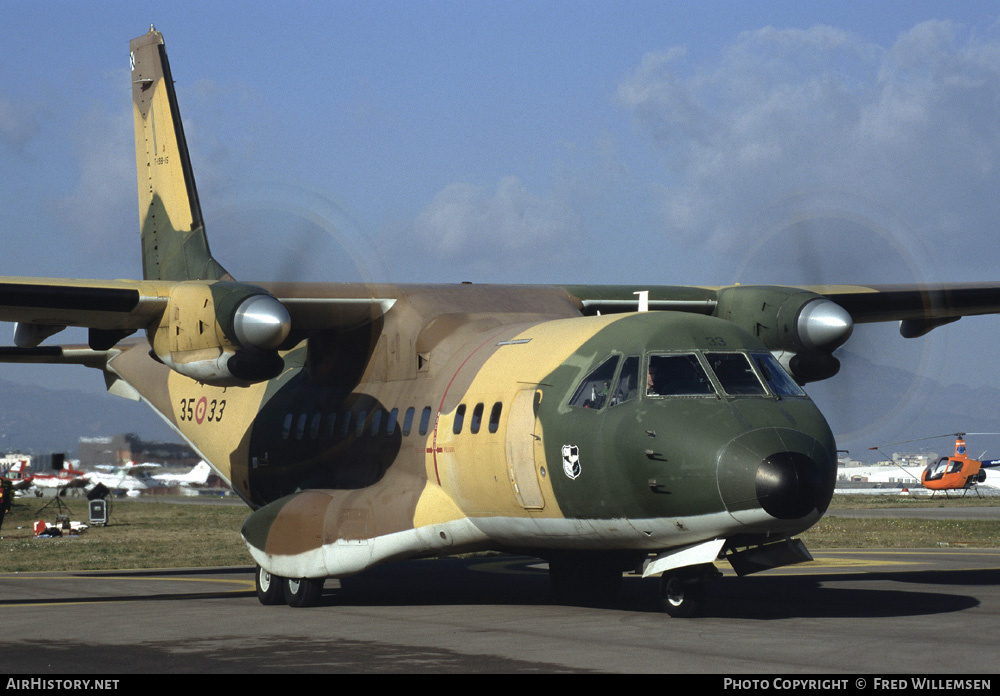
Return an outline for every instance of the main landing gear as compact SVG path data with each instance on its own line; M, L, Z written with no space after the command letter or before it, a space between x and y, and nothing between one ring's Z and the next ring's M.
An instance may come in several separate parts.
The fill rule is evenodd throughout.
M322 595L324 579L292 579L273 575L257 565L255 575L255 583L258 600L264 605L271 605L286 604L292 607L308 607L317 605Z

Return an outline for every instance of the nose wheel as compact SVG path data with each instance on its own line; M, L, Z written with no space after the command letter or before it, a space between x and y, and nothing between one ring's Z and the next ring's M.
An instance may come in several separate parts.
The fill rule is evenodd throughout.
M673 618L687 618L698 615L701 611L704 603L705 589L703 582L687 580L677 575L664 575L661 579L661 604L664 611Z
M688 618L700 615L705 606L706 586L709 580L719 577L720 574L713 564L706 564L667 571L661 576L660 585L660 600L663 610L670 616L676 618Z

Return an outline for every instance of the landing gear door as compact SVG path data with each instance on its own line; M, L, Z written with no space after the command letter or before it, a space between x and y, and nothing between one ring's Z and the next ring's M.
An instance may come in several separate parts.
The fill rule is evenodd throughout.
M535 454L536 450L541 450L541 438L536 432L536 422L534 408L536 389L518 391L514 399L508 419L506 437L506 453L508 473L514 494L520 504L526 509L542 509L545 503L538 477Z

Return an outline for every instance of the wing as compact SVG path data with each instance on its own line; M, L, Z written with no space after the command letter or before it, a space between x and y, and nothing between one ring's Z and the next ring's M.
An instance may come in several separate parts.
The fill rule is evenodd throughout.
M808 292L827 298L845 309L855 323L896 321L935 322L946 323L964 316L1000 313L1000 283L956 283L952 284L903 285L876 284L868 285L805 285L786 288L792 290ZM568 285L562 287L579 301L583 312L587 314L638 311L641 300L640 293L647 293L649 310L693 311L706 314L715 314L723 293L751 294L776 288L772 286L662 286Z
M968 283L960 284L840 286L817 286L806 288L823 296L845 309L856 323L900 321L900 333L907 338L921 336L936 327L955 321L964 316L1000 313L1000 283Z
M25 278L0 278L0 321L16 321L15 346L32 349L48 336L67 326L88 327L91 349L106 350L136 330L146 330L158 356L170 350L157 345L157 333L194 334L196 322L216 324L219 343L240 347L236 317L245 300L262 295L275 298L287 313L290 328L298 338L317 332L349 330L379 321L402 296L440 294L445 287L456 312L495 311L489 300L497 294L482 291L482 286L376 286L356 283L304 284L253 284L228 281L108 281ZM801 354L814 349L828 354L846 340L854 323L899 321L902 336L913 338L964 316L1000 313L1000 283L920 285L722 286L645 286L589 285L546 286L564 293L565 300L583 315L636 311L641 309L695 312L734 321L761 339L773 351ZM539 288L523 287L524 305L538 309ZM2 359L11 361L15 354L8 352Z
M1000 313L1000 282L926 285L824 285L794 287L774 286L679 287L675 286L563 286L579 304L581 311L588 314L663 309L700 312L732 321L760 339L801 383L825 379L837 373L840 362L831 353L849 339L855 323L898 321L901 335L906 338L919 337L940 326L956 321L963 316Z
M281 365L277 353L287 339L296 342L316 332L350 330L378 321L397 300L393 297L372 297L364 285L294 286L279 298L260 285L230 281L126 281L61 280L34 278L0 278L0 321L16 322L13 347L0 350L0 361L82 364L103 369L109 357L105 354L131 333L144 330L156 358L176 371L206 383L237 385L270 379ZM88 349L39 348L43 340L69 326L88 328Z

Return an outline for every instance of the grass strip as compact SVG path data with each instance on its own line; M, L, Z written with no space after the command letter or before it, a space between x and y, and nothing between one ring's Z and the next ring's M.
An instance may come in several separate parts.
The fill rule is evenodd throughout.
M0 532L0 572L91 570L115 570L249 565L253 563L238 532L250 511L244 505L198 502L113 500L108 527L92 526L80 535L49 539L35 538L32 527L46 499L16 498ZM1000 520L953 520L878 518L857 519L826 516L800 537L809 549L872 548L1000 547ZM907 509L955 506L990 506L991 500L974 498L957 499L868 495L836 496L830 509ZM89 515L86 500L67 500L72 519L87 523ZM41 513L48 523L54 523L54 506Z

